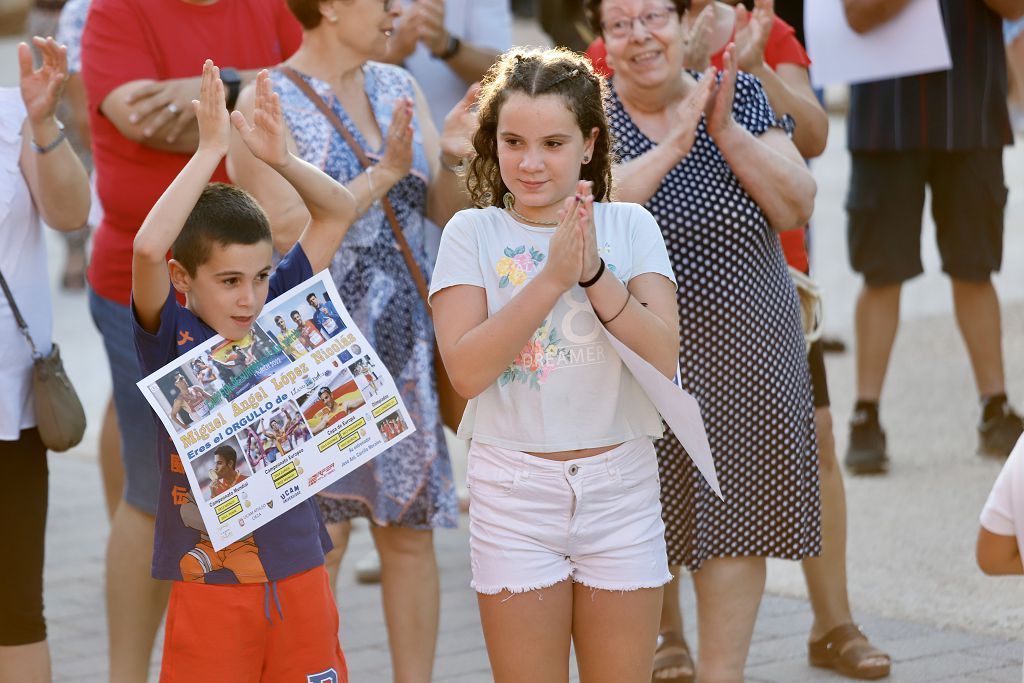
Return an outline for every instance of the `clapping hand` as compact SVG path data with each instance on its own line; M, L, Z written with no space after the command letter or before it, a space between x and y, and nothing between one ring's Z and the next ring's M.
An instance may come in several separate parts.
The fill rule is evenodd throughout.
M714 2L712 2L700 12L687 29L685 21L682 42L685 68L701 71L708 68L710 64L710 42L715 26ZM690 19L689 10L685 18Z
M279 95L273 90L268 71L264 69L258 73L255 84L253 119L251 126L240 111L236 110L230 114L231 123L238 132L243 141L253 155L273 168L280 168L288 162L291 156L287 146L286 130Z
M390 174L395 182L406 176L410 170L413 158L413 142L414 134L412 125L413 111L413 103L411 99L403 97L396 101L391 121L386 136L384 153L379 164L380 170Z
M478 115L474 108L480 88L480 83L474 83L468 89L464 96L445 117L441 138L441 145L442 153L457 158L466 158L473 154L472 140L479 124Z
M598 269L599 255L597 249L592 217L593 207L592 182L582 180L577 183L576 194L566 198L559 213L560 221L549 244L548 262L542 273L553 280L559 290L563 292L569 290L585 277L592 277Z
M19 43L18 48L18 55L20 70L20 90L30 123L38 124L54 117L68 74L66 48L57 44L53 38L42 38L37 36L31 39L42 55L42 64L38 69L34 69L31 51L27 43Z
M208 150L213 151L222 156L227 153L230 135L230 123L225 100L224 87L219 74L219 68L213 64L212 60L207 59L204 63L200 89L200 99L192 101L193 110L196 115L199 131L198 151Z
M580 198L580 203L578 209L578 219L580 232L583 239L582 254L582 263L580 281L590 280L596 274L600 266L600 256L597 244L596 227L593 219L594 211L593 181L580 180L577 185L577 194Z
M724 68L708 99L705 112L708 133L713 138L718 138L727 133L735 124L732 113L737 77L737 66L735 54L736 48L734 44L730 44L726 49L723 58Z
M708 67L701 78L691 92L677 107L672 130L666 142L675 146L676 152L680 160L688 155L696 138L696 134L700 123L701 115L705 113L710 96L714 86L714 79L715 69Z
M738 69L748 72L753 72L764 66L764 53L767 41L771 31L774 19L774 0L755 0L754 12L749 12L741 5L736 8L735 40L736 48L736 60Z
M540 273L553 281L558 291L565 292L580 281L582 270L582 257L584 239L579 225L581 197L577 194L566 198L559 213L560 221L549 243L548 263Z
M437 55L444 53L448 46L449 35L444 25L445 11L445 0L417 0L415 9L418 13L418 38L428 49L432 54Z

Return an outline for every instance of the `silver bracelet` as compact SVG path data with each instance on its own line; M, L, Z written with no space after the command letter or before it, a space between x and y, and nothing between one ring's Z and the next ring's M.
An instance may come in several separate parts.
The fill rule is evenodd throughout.
M59 133L56 139L44 146L40 146L33 138L31 141L31 148L37 153L41 155L49 153L62 143L66 138L66 133L63 125L58 119L56 123L59 129Z

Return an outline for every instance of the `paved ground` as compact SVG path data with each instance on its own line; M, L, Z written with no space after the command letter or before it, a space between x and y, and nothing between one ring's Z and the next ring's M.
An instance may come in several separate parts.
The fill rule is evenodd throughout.
M924 258L929 273L906 286L902 326L883 403L883 420L889 432L894 468L887 477L847 480L849 515L849 583L857 619L896 659L892 681L1020 681L1024 652L1024 580L984 578L971 560L978 512L1000 465L973 456L976 407L969 368L952 318L947 284L938 271L936 250L927 236ZM85 443L71 454L51 456L52 488L47 552L46 591L56 678L63 681L100 681L106 677L106 646L102 587L104 546L108 529L102 504L96 454L96 429L110 387L99 339L90 323L84 296L56 293L55 337L61 342L71 375L86 401L91 426ZM828 331L849 340L857 281L846 262L843 203L848 171L842 119L833 117L829 148L814 168L819 185L813 255L817 278L824 289ZM809 669L803 660L810 617L798 566L773 561L748 668L750 681L786 683L841 679ZM437 536L443 587L442 631L435 678L445 681L489 681L474 598L468 587L466 529ZM1024 406L1024 170L1024 152L1010 148L1005 155L1010 199L1003 273L996 280L1004 302L1005 348L1009 386L1019 408ZM351 566L370 546L368 533L355 533L340 592L343 641L355 681L389 681L388 657L377 587L356 586L351 579ZM852 356L829 356L828 365L840 453L846 446L845 421L850 411L853 376ZM13 42L0 40L0 85L14 85ZM62 256L59 240L51 240L51 270ZM693 624L693 598L687 591L685 611Z

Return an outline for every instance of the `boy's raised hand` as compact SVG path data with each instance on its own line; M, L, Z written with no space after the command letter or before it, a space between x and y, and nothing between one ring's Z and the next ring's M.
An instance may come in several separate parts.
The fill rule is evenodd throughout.
M217 152L221 157L227 153L230 136L230 125L224 91L224 85L220 78L219 68L208 58L204 64L200 89L200 99L192 101L198 123L199 137L198 151L207 150Z
M231 113L231 122L252 154L272 167L279 168L288 162L290 155L287 146L286 130L279 95L273 90L268 71L264 69L257 76L255 87L253 118L251 126L242 113L237 110Z

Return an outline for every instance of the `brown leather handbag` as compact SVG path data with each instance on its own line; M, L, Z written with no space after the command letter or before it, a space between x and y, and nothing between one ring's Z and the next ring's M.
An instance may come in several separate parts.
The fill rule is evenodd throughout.
M20 329L30 346L34 364L32 378L33 403L38 433L47 450L58 452L65 451L79 444L83 439L86 427L86 418L82 404L64 369L57 344L53 344L49 353L45 356L39 352L2 273L0 273L0 284Z
M443 424L455 432L464 414L467 401L456 392L449 378L438 349L435 343L434 348L434 363L439 406ZM364 168L372 166L370 160L343 123L327 104L297 72L286 66L279 66L278 70L296 85L321 112L353 151ZM425 278L414 258L392 205L386 195L380 201L395 239L401 251L408 270L416 287L428 316L432 318L432 312L428 302L428 290Z

